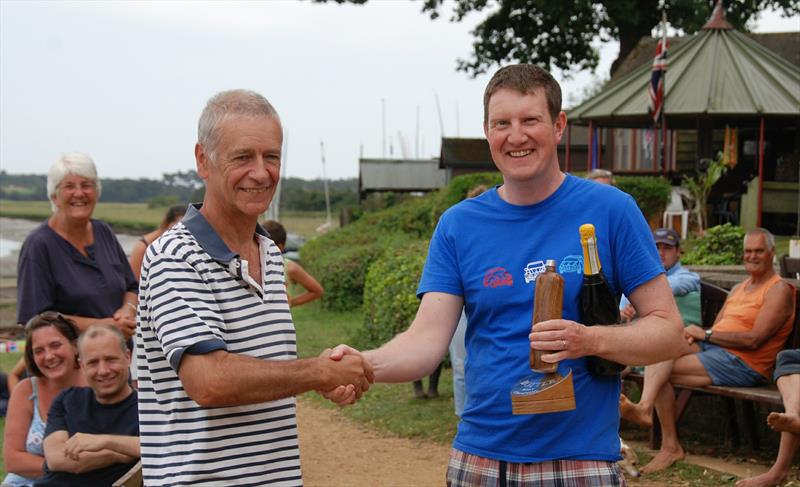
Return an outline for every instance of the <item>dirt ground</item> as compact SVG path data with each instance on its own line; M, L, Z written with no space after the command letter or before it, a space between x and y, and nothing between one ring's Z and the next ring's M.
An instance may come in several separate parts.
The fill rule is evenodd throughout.
M321 407L301 397L298 401L298 419L303 477L306 487L348 487L353 486L386 487L438 487L445 484L445 474L449 457L450 446L426 441L411 440L382 435L348 419L334 410ZM664 484L644 479L629 479L630 487L657 487Z
M298 402L298 422L300 438L301 460L304 482L307 487L369 486L380 487L420 487L444 485L445 474L449 455L450 446L429 442L412 440L382 435L348 419L333 410L316 405L299 397Z

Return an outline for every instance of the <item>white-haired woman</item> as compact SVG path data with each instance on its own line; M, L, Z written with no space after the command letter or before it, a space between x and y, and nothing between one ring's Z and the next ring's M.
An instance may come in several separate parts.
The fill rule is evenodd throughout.
M32 231L23 244L18 261L17 292L17 323L26 323L29 319L46 310L57 311L70 317L82 331L95 322L113 322L128 338L134 334L138 286L125 254L109 225L91 218L101 189L94 163L88 155L80 153L63 154L50 168L47 180L47 189L53 212L52 216Z

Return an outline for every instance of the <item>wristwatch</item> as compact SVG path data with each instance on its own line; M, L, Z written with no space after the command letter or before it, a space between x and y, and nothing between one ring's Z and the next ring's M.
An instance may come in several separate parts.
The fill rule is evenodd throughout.
M704 340L705 342L709 342L713 332L713 330L709 328L710 329L705 330L705 335Z

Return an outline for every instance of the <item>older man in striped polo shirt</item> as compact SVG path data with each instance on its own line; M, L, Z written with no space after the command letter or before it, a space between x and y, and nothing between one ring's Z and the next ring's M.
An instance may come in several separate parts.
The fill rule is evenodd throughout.
M144 485L302 485L295 413L294 395L311 390L336 393L337 403L353 402L368 388L373 376L369 365L356 355L334 362L327 352L316 358L297 360L294 328L285 291L281 253L256 220L267 208L277 187L281 163L282 127L275 109L260 95L243 89L219 93L208 102L200 118L195 151L197 170L207 186L202 206L190 206L184 219L149 247L142 266L138 334L139 406Z

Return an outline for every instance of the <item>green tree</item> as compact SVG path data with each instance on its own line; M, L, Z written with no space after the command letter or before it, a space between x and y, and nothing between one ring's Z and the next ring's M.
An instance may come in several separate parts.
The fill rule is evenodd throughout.
M596 38L605 41L616 39L620 44L620 53L611 68L611 75L642 37L651 35L651 31L660 22L662 9L666 11L670 23L690 34L698 31L710 16L715 0L575 0L569 1L521 0L424 0L422 10L435 20L445 4L454 4L450 21L459 22L473 12L484 13L484 20L471 32L474 36L472 59L458 59L457 68L474 76L487 72L494 66L514 62L531 63L567 71L574 69L580 70L596 68L599 58L598 50L592 43ZM748 21L766 8L778 9L786 16L800 13L800 4L795 0L742 0L725 2L726 17L737 29L746 30ZM339 3L364 4L367 0L333 0ZM329 0L314 0L321 3Z

